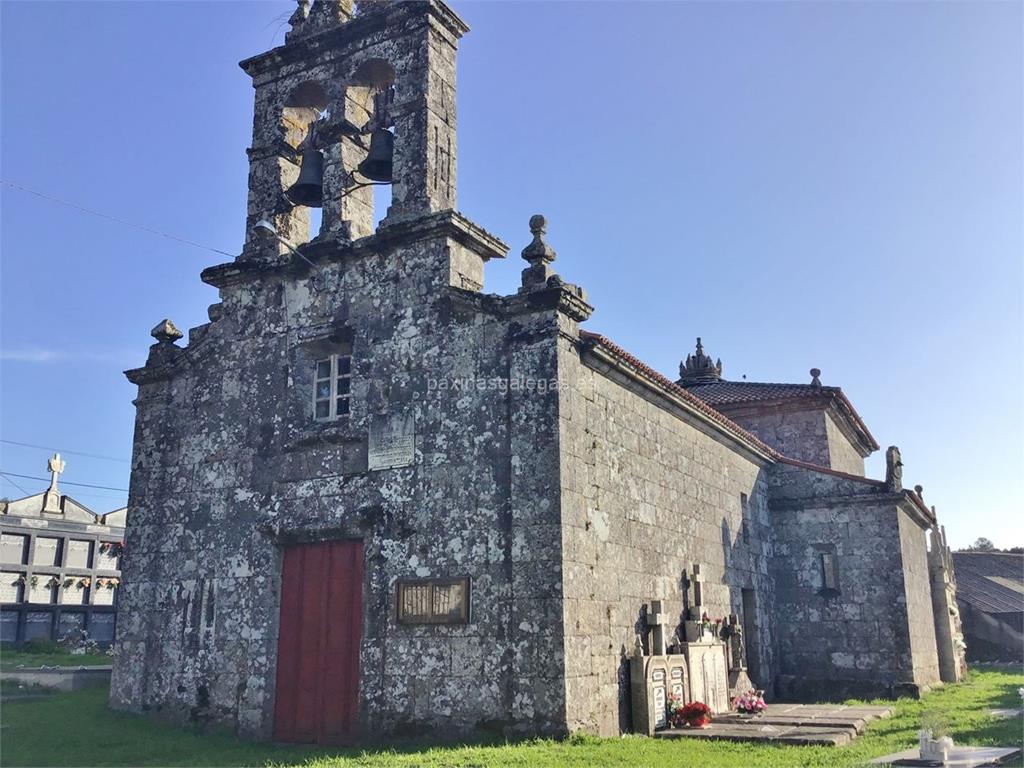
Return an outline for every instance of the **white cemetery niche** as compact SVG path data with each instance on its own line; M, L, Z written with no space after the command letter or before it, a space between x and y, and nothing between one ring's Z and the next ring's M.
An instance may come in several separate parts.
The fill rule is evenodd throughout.
M88 589L79 586L80 577L72 577L72 582L69 586L65 586L63 580L58 600L61 605L80 605L87 604Z
M29 582L28 599L29 603L50 604L54 602L54 595L55 591L51 582L51 575L45 574L37 574L34 578L36 584Z
M60 540L56 538L46 537L36 537L32 563L37 566L60 566Z
M106 582L99 584L94 581L94 585L92 590L93 594L93 605L109 606L113 604L115 589L108 586Z
M87 540L68 540L67 545L66 568L87 569L90 567L90 559L92 542Z
M9 563L24 564L26 557L28 537L24 535L4 533L0 537L0 562Z
M5 603L20 603L22 600L22 585L20 581L23 575L22 573L5 571L0 574L0 602Z
M99 570L110 571L114 571L118 570L118 557L113 553L109 547L105 547L101 544L97 549L96 558L96 568Z
M687 659L692 700L704 702L715 714L730 711L729 687L724 643L716 641L709 643L688 643L684 644Z

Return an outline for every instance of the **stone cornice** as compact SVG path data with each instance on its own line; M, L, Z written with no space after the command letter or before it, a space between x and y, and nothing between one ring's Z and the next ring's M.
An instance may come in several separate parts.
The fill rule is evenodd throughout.
M452 46L469 30L468 26L450 7L440 0L416 0L396 3L374 11L358 14L345 23L316 34L309 35L239 62L239 66L254 79L275 70L310 58L311 52L319 50L335 50L350 47L362 47L370 35L401 25L422 16L436 28L451 36Z
M374 234L351 242L334 240L313 241L299 247L304 256L314 262L340 261L349 258L357 258L376 253L386 253L407 244L430 239L449 238L480 256L485 261L494 258L505 258L509 247L498 238L457 212L451 209L383 223ZM222 288L274 276L306 273L309 268L290 258L272 261L240 260L210 267L201 272L201 280L215 287Z

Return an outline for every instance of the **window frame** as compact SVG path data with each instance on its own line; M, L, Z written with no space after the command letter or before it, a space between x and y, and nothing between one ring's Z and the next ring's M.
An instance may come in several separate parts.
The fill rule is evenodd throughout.
M323 358L319 358L313 361L312 412L314 421L323 423L337 420L350 414L351 410L351 365L352 357L350 353L335 353ZM330 391L328 397L319 397L319 388L322 382L330 382ZM320 377L320 368L322 363L329 363L329 374L327 378ZM325 402L329 405L325 416L318 415L318 405ZM339 393L339 383L342 379L347 382L347 392ZM345 401L345 412L339 412L338 404L340 399ZM345 373L340 373L341 361L347 361Z

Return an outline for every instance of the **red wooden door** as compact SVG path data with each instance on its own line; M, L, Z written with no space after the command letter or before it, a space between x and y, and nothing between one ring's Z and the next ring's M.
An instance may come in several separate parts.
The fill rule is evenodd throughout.
M355 737L358 712L359 662L362 616L363 550L362 541L341 540L288 546L284 552L278 649L274 736L276 740L333 744L349 742Z

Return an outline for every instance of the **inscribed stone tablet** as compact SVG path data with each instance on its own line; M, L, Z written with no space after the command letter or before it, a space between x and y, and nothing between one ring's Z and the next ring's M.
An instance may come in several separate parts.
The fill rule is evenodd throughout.
M7 563L16 563L21 564L25 562L25 558L27 542L28 537L23 535L6 533L0 536L0 561Z
M59 566L59 539L47 537L36 537L33 559L33 565L52 566Z
M0 641L7 642L15 642L17 638L17 632L18 612L14 611L4 611L0 613Z
M92 542L87 540L69 540L66 561L66 566L70 568L76 568L85 569L89 568L89 564Z
M90 637L98 642L104 643L111 642L114 638L115 614L111 613L93 613L89 619L88 630Z
M401 467L411 465L415 462L415 423L412 417L387 415L374 418L370 425L368 443L368 469L377 470Z
M53 622L53 614L50 612L29 612L26 614L25 627L25 640L40 638L52 639L51 637Z

